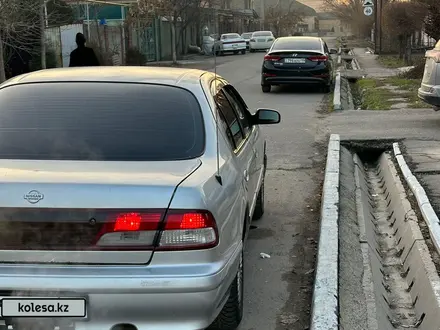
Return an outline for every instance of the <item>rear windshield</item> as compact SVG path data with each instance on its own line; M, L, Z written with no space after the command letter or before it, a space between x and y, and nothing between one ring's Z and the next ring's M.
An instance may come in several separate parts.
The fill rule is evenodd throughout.
M272 36L272 33L269 31L262 31L260 32L255 32L254 31L253 36Z
M222 36L222 39L230 39L239 38L241 37L237 34L226 34Z
M0 158L13 159L65 160L149 161L180 160L198 157L203 153L205 140L203 120L199 104L195 97L188 91L177 87L140 84L106 83L43 83L11 86L0 90Z
M298 38L294 38L278 39L274 44L272 50L308 50L321 51L321 43L319 40L311 39L304 39L300 37Z

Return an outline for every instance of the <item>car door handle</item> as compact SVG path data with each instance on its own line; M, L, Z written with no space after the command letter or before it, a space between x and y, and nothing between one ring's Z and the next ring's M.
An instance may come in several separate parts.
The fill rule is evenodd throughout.
M249 175L248 170L245 170L244 173L244 178L247 183L249 180Z

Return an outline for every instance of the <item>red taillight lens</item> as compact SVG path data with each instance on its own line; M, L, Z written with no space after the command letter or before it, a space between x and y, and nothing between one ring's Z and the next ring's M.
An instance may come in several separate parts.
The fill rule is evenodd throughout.
M195 249L210 248L216 246L218 242L218 233L215 221L211 213L204 211L188 211L170 210L165 221L164 229L161 234L161 237L158 248L160 250L167 250L171 249L175 250L188 249Z
M308 58L310 61L317 62L323 62L328 61L328 57L326 56L313 56Z
M108 222L103 225L95 241L96 248L107 250L150 250L155 248L161 250L169 250L204 249L216 246L218 242L218 232L214 218L209 211L169 210L162 225L162 220L164 216L165 210L148 212L128 212L111 215ZM155 247L156 235L160 230L160 240Z
M124 214L118 215L114 226L114 231L134 231L139 230L141 225L142 219L142 217L140 213L126 213L128 214Z
M256 42L256 41L253 37L252 39L251 37L250 42Z
M269 55L265 55L264 57L264 61L270 61L274 62L279 60L282 58L279 56Z

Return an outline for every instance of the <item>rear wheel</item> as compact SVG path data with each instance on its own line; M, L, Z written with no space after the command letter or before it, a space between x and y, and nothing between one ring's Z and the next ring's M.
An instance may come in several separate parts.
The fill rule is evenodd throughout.
M255 49L250 49L250 52L253 53L255 52Z
M269 93L271 90L271 85L263 85L261 86L262 88L263 93Z
M244 276L243 257L244 253L243 248L240 254L239 265L238 271L230 288L230 292L229 297L227 301L222 310L218 316L208 329L209 330L236 330L240 324L243 316L243 292Z
M235 55L239 53L239 51L234 51L234 53Z
M244 54L242 55L246 54L246 50L244 49L245 50L241 50L241 54Z
M322 87L322 91L325 93L330 93L331 89L331 86L329 85L325 85Z

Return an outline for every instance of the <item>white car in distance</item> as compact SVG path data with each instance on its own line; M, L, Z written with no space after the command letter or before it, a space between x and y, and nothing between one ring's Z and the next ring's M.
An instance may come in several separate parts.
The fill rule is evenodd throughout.
M214 46L216 50L214 50L216 55L224 55L224 53L233 52L231 53L237 54L241 52L241 54L246 54L246 41L237 33L228 33L226 34L222 34L219 39Z
M261 50L267 50L271 48L273 41L274 43L275 38L272 32L270 31L257 31L252 34L251 40L250 38L249 48L250 52L253 52Z

